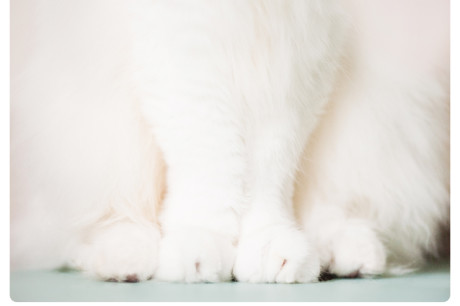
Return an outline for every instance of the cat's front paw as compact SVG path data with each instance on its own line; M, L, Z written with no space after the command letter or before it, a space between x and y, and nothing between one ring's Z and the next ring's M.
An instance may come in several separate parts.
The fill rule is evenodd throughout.
M317 282L320 271L320 267L319 260L307 241L305 235L300 231L296 229L276 226L271 226L249 235L242 235L239 244L233 272L238 281L258 283L260 282L295 283Z
M230 281L232 276L231 273L234 261L235 253L235 249L231 239L208 230L189 227L166 233L160 244L159 265L154 278L162 281L183 282L213 282Z
M158 245L160 240L160 234L158 229L153 226L142 225L130 222L117 222L107 226L93 230L87 239L87 241L79 246L71 263L73 267L80 269L85 273L98 279L109 281L136 282L150 279L153 275L157 266Z

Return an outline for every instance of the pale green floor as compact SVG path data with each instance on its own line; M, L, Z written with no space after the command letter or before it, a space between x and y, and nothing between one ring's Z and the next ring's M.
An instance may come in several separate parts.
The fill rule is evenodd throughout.
M238 283L200 284L176 284L151 281L136 283L120 283L102 282L89 279L77 272L41 271L27 271L13 272L11 276L10 296L15 301L418 301L445 301L449 299L450 293L450 268L448 263L433 264L420 272L397 277L369 279L336 279L324 282L308 284L252 284Z

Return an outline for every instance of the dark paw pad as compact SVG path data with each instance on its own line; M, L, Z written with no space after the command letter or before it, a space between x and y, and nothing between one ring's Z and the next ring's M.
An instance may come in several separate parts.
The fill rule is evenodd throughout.
M332 280L337 278L337 275L331 273L327 271L322 271L318 279L321 282Z
M136 274L131 274L127 276L126 277L125 282L132 283L140 282L139 281L139 280Z
M357 270L345 276L345 278L359 278L361 276L359 270Z

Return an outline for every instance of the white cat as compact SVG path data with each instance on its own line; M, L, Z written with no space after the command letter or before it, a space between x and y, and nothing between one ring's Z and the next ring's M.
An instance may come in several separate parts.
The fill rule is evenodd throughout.
M421 266L426 254L437 255L441 232L449 223L449 189L448 2L429 0L423 2L371 1L284 1L153 1L90 1L22 0L12 2L11 48L11 261L13 269L50 268L68 264L98 278L121 281L158 280L193 282L243 281L288 283L317 281L321 268L341 276L363 276L404 272ZM423 36L414 37L413 33L423 29ZM427 11L433 19L423 18Z

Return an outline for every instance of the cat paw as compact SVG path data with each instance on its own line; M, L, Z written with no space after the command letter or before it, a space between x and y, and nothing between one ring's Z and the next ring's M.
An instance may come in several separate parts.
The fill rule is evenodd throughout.
M270 227L247 236L242 236L239 244L233 272L238 281L256 283L264 282L275 283L298 283L313 282L317 281L320 271L320 267L319 260L307 241L305 235L300 231L296 229L274 227Z
M235 249L231 240L219 234L214 233L210 231L194 228L185 228L178 231L167 233L161 241L159 257L159 264L158 269L155 275L155 279L164 281L193 283L194 282L213 282L230 281L232 277L231 273L234 261L235 253Z
M117 222L106 227L95 230L90 234L88 241L81 245L77 250L76 256L71 262L71 266L81 270L85 273L100 280L120 282L136 282L150 279L153 275L157 266L158 246L160 239L160 233L155 227L141 225L129 222Z
M383 273L386 265L386 254L384 246L374 232L370 228L355 226L350 226L341 232L332 242L330 246L331 250L331 258L327 268L329 272L338 276L351 278L358 277L372 277Z

